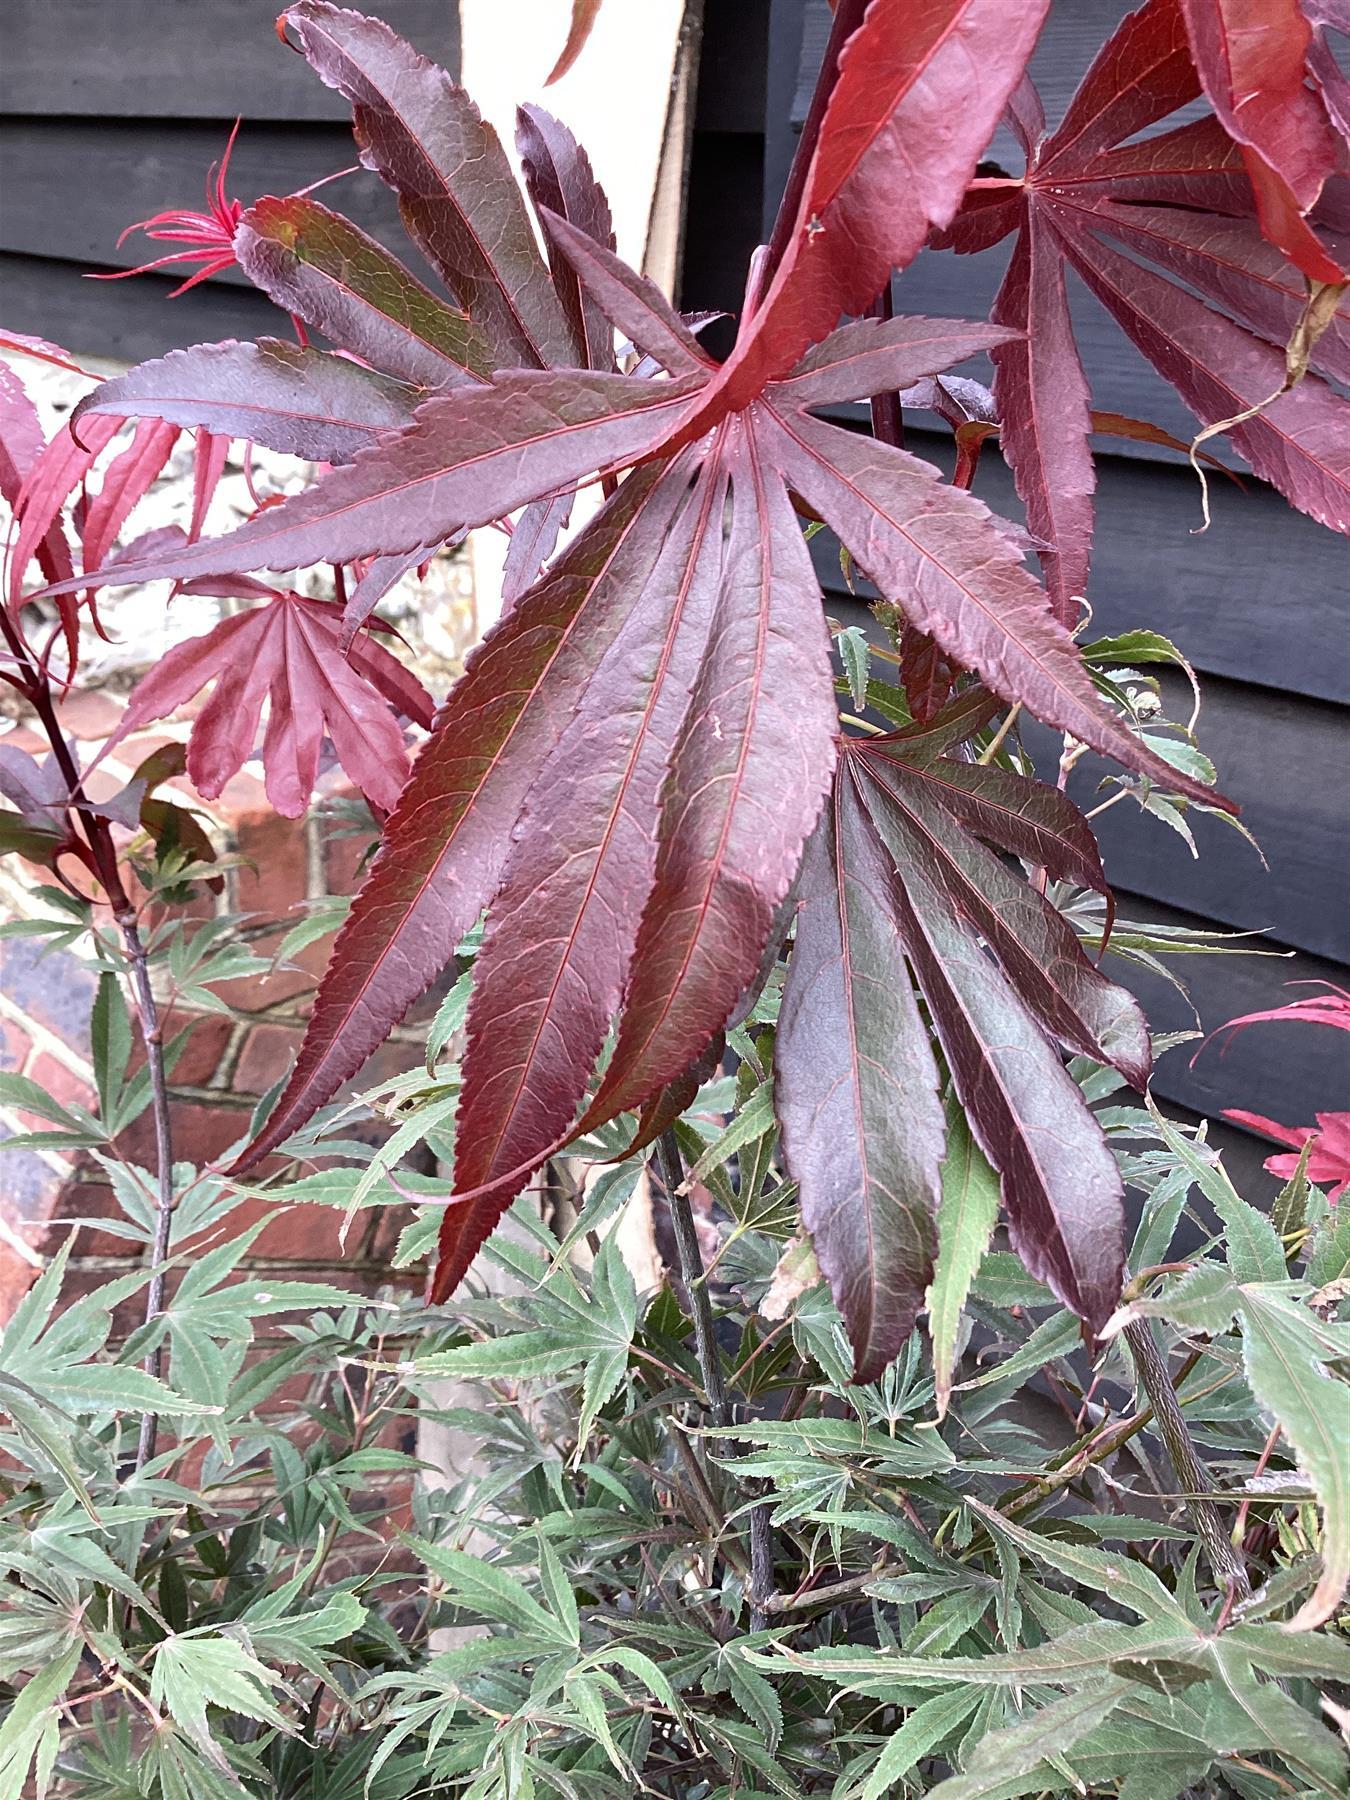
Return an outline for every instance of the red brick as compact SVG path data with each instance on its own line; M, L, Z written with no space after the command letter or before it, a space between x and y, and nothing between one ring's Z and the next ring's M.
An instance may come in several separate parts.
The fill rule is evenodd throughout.
M12 1073L21 1073L32 1049L32 1038L15 1023L9 1020L0 1020L0 1070Z
M104 692L94 689L85 689L74 692L62 702L60 709L61 724L67 735L83 742L108 738L120 723L124 710L123 704Z
M173 1068L171 1082L174 1088L207 1086L220 1066L234 1029L234 1023L231 1019L215 1015L175 1015L170 1016L167 1027L169 1037L190 1026L191 1033Z
M177 1100L172 1109L174 1160L191 1163L200 1169L217 1161L230 1146L246 1132L250 1116L248 1105L229 1105L223 1096L219 1103ZM155 1155L153 1121L148 1110L119 1139L119 1147L129 1159L148 1167L153 1167Z
M253 865L237 871L239 910L271 918L285 918L308 894L308 856L303 821L286 820L272 813L236 817L231 823L239 854Z
M29 1077L61 1106L77 1105L89 1109L93 1108L96 1099L92 1086L45 1051L39 1053L27 1071Z
M263 1094L292 1066L301 1040L298 1030L277 1025L263 1024L253 1028L246 1040L234 1073L233 1088L238 1093Z

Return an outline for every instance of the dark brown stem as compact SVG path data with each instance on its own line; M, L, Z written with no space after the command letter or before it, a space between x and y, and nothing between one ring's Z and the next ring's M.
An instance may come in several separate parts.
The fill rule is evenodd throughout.
M766 289L790 242L806 186L807 177L827 105L838 77L838 58L844 44L861 23L868 0L838 0L821 68L800 136L768 248L763 284Z
M1126 1326L1124 1333L1139 1381L1153 1409L1154 1419L1169 1455L1180 1490L1188 1495L1186 1503L1198 1536L1203 1544L1218 1589L1225 1598L1245 1599L1252 1592L1247 1572L1212 1499L1213 1485L1207 1470L1196 1451L1164 1359L1145 1320L1135 1320Z
M103 887L127 955L133 1001L145 1049L150 1078L157 1161L157 1201L145 1319L148 1325L162 1310L173 1201L171 1117L163 1057L162 1030L136 914L122 880L116 848L108 822L92 811L82 797L79 767L59 723L48 675L35 661L16 624L0 608L0 629L20 668L24 693L34 708L68 788L70 801L88 848L88 861ZM152 1412L142 1417L135 1466L139 1471L154 1453L157 1421ZM158 1378L162 1365L162 1351L158 1347L145 1358L145 1371Z
M116 914L130 968L133 997L147 1059L151 1088L151 1107L155 1131L157 1184L154 1234L151 1249L151 1273L146 1295L145 1320L147 1327L162 1313L174 1202L172 1124L163 1051L162 1025L151 982L147 958L133 910L128 906ZM135 1466L138 1471L154 1456L156 1446L157 1418L153 1411L142 1415ZM147 1354L143 1367L156 1380L162 1374L163 1346L160 1342Z
M870 402L872 433L876 440L901 449L904 442L903 413L898 392L892 391L872 397ZM892 286L889 278L870 310L873 317L888 320L894 317Z
M693 1212L684 1189L685 1171L674 1129L668 1129L657 1139L657 1159L666 1192L683 1283L687 1293L694 1329L696 1354L709 1409L717 1425L724 1427L733 1423L732 1411L716 1336L716 1325ZM757 1503L749 1512L750 1574L747 1597L750 1605L750 1630L757 1631L767 1628L769 1602L773 1595L774 1550L770 1505Z

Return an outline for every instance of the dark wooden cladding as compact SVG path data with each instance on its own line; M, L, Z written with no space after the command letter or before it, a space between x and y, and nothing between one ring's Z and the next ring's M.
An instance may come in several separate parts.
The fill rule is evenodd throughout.
M224 6L204 0L5 0L3 57L0 61L0 113L43 116L231 119L239 111L249 118L282 121L340 121L348 115L345 103L315 77L301 57L280 45L274 27L280 0L228 0ZM458 0L384 0L363 9L382 16L429 57L454 70L459 62Z
M202 207L207 170L224 149L229 127L217 122L174 122L148 130L138 122L29 121L0 120L0 159L8 191L0 217L0 248L9 253L46 256L92 268L132 267L173 250L134 232L119 248L116 241L127 225L169 207ZM356 159L351 132L339 126L285 126L247 121L242 125L229 168L229 193L247 205L264 193L287 194L352 166ZM417 258L399 224L394 198L374 174L360 167L318 195L399 252ZM236 269L217 279L244 289L250 285ZM60 207L51 206L53 192L62 196Z
M1173 638L1201 672L1204 697L1199 736L1270 864L1216 818L1193 818L1199 858L1165 825L1124 800L1099 819L1100 838L1122 916L1193 927L1255 929L1270 956L1195 956L1173 961L1206 1032L1240 1013L1277 1006L1307 989L1286 989L1289 982L1319 980L1350 986L1350 764L1345 747L1350 685L1350 555L1345 540L1302 517L1249 475L1240 491L1221 476L1211 478L1213 525L1201 535L1196 480L1178 453L1104 438L1098 468L1098 526L1090 587L1094 634L1148 626ZM1299 1125L1347 1104L1346 1062L1327 1030L1275 1025L1239 1034L1223 1052L1208 1046L1192 1066L1192 1045L1163 1057L1153 1087L1173 1108L1214 1119L1233 1106ZM782 189L828 31L828 0L773 0L762 233ZM1187 441L1196 427L1189 413L1070 274L1071 303L1097 406L1153 421ZM1134 0L1056 0L1031 67L1054 122L1101 41ZM1004 245L976 257L926 252L895 283L898 311L978 318L987 312L1009 253ZM1164 980L1113 959L1115 973L1139 994L1157 1031L1195 1028L1191 1007ZM833 544L822 533L812 544L832 612L850 623L868 619L863 600L847 594ZM1255 1195L1275 1191L1259 1164L1273 1145L1219 1124L1215 1139L1238 1147L1233 1164ZM1019 515L1008 470L987 451L976 488L998 511ZM949 466L949 441L925 433L923 415L911 420L911 448ZM1002 131L987 153L1012 171L1023 166L1016 144ZM1079 800L1090 805L1106 765L1094 761L1076 777ZM1171 711L1183 702L1169 682Z
M262 335L294 337L289 318L256 292L215 282L206 283L169 303L175 280L156 273L109 285L83 282L79 268L68 262L16 255L0 255L0 320L7 326L72 348L85 355L133 363L160 355L171 349L232 338L249 339ZM97 307L97 328L90 326L90 305Z
M348 108L273 30L280 0L229 0L225 7L194 0L6 0L0 58L0 317L10 328L48 337L84 354L138 360L193 341L290 331L285 319L231 271L168 305L160 303L175 283L155 275L109 284L84 281L85 272L131 267L163 251L136 233L118 250L116 239L129 223L164 210L202 207L208 169L221 158L236 115L243 120L230 169L229 192L244 201L301 188L356 163ZM384 17L424 53L456 72L459 62L458 0L365 0L365 11ZM363 170L334 185L327 198L424 272L398 226L394 204L376 177Z

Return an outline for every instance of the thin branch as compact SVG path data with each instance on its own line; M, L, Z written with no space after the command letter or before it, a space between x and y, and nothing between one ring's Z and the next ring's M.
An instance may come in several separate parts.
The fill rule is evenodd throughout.
M716 1336L716 1325L692 1209L685 1188L685 1169L673 1129L666 1130L657 1141L657 1159L666 1192L684 1287L688 1296L694 1328L696 1354L709 1407L716 1424L723 1427L733 1424L732 1412ZM751 1610L750 1627L753 1632L766 1628L768 1604L773 1595L774 1551L770 1505L760 1502L749 1511L750 1575L747 1594Z
M70 803L88 847L88 863L100 882L120 932L129 967L132 995L147 1059L156 1145L157 1183L154 1232L145 1319L148 1326L162 1311L173 1202L173 1159L170 1109L163 1055L161 1020L150 980L148 960L134 908L123 883L116 846L108 822L90 809L81 792L82 775L59 721L47 670L34 660L31 650L14 622L0 608L0 629L20 668L23 691L38 716L68 789ZM141 1422L135 1468L141 1469L154 1453L157 1419L147 1411ZM158 1378L162 1365L162 1349L157 1347L145 1358L145 1371Z
M1164 1359L1145 1320L1135 1320L1126 1326L1124 1333L1141 1387L1152 1405L1155 1421L1165 1444L1180 1488L1188 1495L1186 1503L1220 1593L1241 1600L1251 1595L1250 1582L1243 1562L1210 1495L1214 1490L1209 1474L1197 1453Z

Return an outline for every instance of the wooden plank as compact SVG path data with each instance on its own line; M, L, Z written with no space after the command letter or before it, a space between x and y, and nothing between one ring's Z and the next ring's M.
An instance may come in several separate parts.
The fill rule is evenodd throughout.
M696 97L696 130L763 135L765 124L770 0L734 0L734 5L719 4L705 5Z
M115 240L128 224L169 208L200 207L208 168L221 154L229 128L218 121L150 125L137 122L0 120L0 166L5 172L3 205L0 209L0 250L73 262L87 268L134 267L160 250L135 233L118 249ZM356 163L351 133L341 125L280 126L260 123L241 129L230 168L230 193L248 204L262 193L289 193ZM399 225L393 197L373 173L360 169L325 190L325 199L401 253L410 247ZM243 284L243 277L233 271L225 278Z
M1288 946L1350 964L1350 802L1350 788L1343 778L1346 716L1342 708L1210 678L1205 684L1199 740L1218 768L1223 791L1242 807L1242 820L1259 841L1268 869L1240 835L1213 817L1192 817L1198 856L1167 826L1125 801L1100 818L1098 833L1109 878L1130 890L1236 928L1266 931ZM1105 765L1089 758L1070 789L1081 804L1091 805ZM1169 709L1175 717L1185 697L1173 688Z
M1339 536L1294 511L1275 492L1252 480L1241 489L1221 476L1210 483L1214 523L1208 532L1195 535L1200 518L1197 486L1191 472L1108 456L1099 460L1098 524L1090 592L1096 634L1110 634L1145 625L1170 636L1201 672L1344 705L1350 703L1350 635L1345 628L1347 547ZM996 512L1022 517L1009 473L997 454L985 449L976 489ZM813 543L822 580L831 594L843 591L835 541L822 533ZM909 441L914 452L950 469L950 441L911 431Z
M4 57L0 64L0 114L231 119L234 115L283 121L338 120L348 116L347 105L318 79L303 58L282 48L273 29L279 0L229 0L228 15L201 0L6 0ZM456 0L366 0L363 10L384 18L426 55L456 73L459 65L459 20Z
M780 196L784 191L800 128L791 119L792 103L801 64L801 49L804 26L805 0L772 0L768 44L768 64L765 119L765 169L761 237L769 239Z
M166 297L175 283L163 276L149 275L124 282L99 284L83 281L78 264L0 254L0 291L4 298L4 322L10 329L55 340L76 354L138 362L196 342L269 335L292 336L290 320L250 287L209 282L168 303Z
M1212 677L1202 683L1201 747L1216 761L1223 791L1241 806L1243 821L1257 838L1269 867L1241 835L1212 816L1191 818L1200 854L1193 859L1184 841L1162 821L1143 814L1132 800L1123 800L1100 818L1097 829L1109 878L1134 893L1183 908L1220 926L1267 932L1286 946L1350 964L1350 794L1350 786L1336 776L1344 767L1345 709ZM863 598L836 591L826 591L826 611L845 624L861 624L874 639L880 635ZM1091 756L1080 765L1070 792L1085 809L1097 803L1097 784L1112 768ZM1036 721L1028 721L1022 735L1039 768L1054 770L1059 741ZM1187 716L1189 688L1165 682L1170 717ZM822 532L811 542L818 572L830 577L830 539ZM1159 626L1152 615L1141 622Z
M1182 1045L1161 1058L1154 1079L1155 1092L1204 1116L1217 1117L1227 1108L1240 1108L1293 1125L1313 1123L1316 1111L1343 1110L1350 1101L1346 1059L1334 1032L1322 1027L1262 1024L1197 1050L1197 1044ZM1167 982L1123 958L1107 956L1108 972L1138 995L1155 1032L1196 1029L1196 1013L1206 1034L1237 1015L1281 1006L1311 990L1288 984L1315 980L1347 986L1350 973L1343 964L1300 953L1288 958L1238 955L1178 957L1168 964L1189 988L1189 1002ZM1130 893L1117 893L1120 917L1185 928L1204 928L1208 921ZM1263 1157L1278 1148L1252 1136Z

